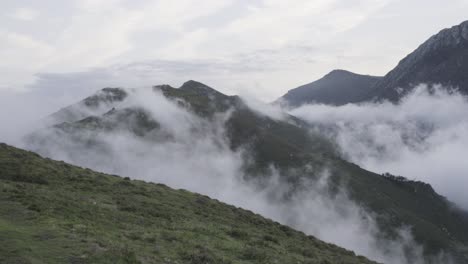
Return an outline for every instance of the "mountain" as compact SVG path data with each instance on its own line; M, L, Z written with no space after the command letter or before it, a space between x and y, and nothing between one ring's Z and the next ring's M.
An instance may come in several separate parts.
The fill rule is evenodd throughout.
M468 38L468 20L459 25L443 30L430 38L399 62L397 66L383 77L363 76L340 70L333 71L319 80L291 90L279 100L294 106L312 102L337 105L376 100L384 100L397 101L419 84L424 83L430 86L438 84L451 88L457 88L462 94L468 94Z
M248 150L244 170L254 183L274 166L278 171L281 179L295 186L290 192L306 188L302 185L305 180L315 179L319 173L325 169L330 173L330 191L335 192L345 185L351 199L377 216L379 226L384 232L385 236L394 237L397 229L409 225L417 242L422 245L426 256L436 255L443 252L451 255L461 263L468 260L468 214L435 192L429 184L392 176L375 174L343 159L338 153L333 143L321 136L310 131L306 124L289 115L280 120L263 115L252 109L237 96L227 96L203 84L190 80L179 88L174 88L168 85L154 86L149 92L161 93L173 104L183 107L203 121L202 128L189 128L198 136L202 137L210 133L210 126L217 122L217 116L224 114L225 136L229 146L234 152L241 149ZM93 153L108 154L109 145L99 136L109 132L123 131L145 139L145 145L156 146L162 142L173 142L176 136L164 129L163 120L156 119L143 107L129 106L125 104L127 97L109 100L107 96L100 97L97 104L108 107L103 113L77 120L64 121L30 136L28 148L47 156L53 156L47 151L51 148L58 149L73 161L73 155L77 155L79 149L86 149L86 162L91 162L88 157ZM132 90L119 89L118 94L126 94L131 98ZM85 106L83 112L95 109L94 104ZM72 141L73 145L69 145L63 143ZM79 103L89 101L88 97ZM108 93L103 90L97 94ZM283 199L289 199L287 194ZM89 98L96 98L95 94ZM150 106L157 104L150 102ZM223 142L214 142L215 145Z
M87 117L91 115L98 114L102 114L106 109L107 111L109 105L123 101L128 95L124 89L118 88L112 88L108 87L102 89L95 94L73 105L66 107L47 117L43 122L47 125L52 125L59 122L76 121Z
M326 243L255 214L185 190L175 190L161 184L150 183L99 173L62 162L43 158L39 155L0 143L0 263L7 263L214 263L375 263L365 258L331 244Z
M278 100L284 102L291 107L297 107L304 104L311 103L320 103L334 105L342 105L351 102L358 101L364 95L369 93L371 89L381 78L381 77L367 75L362 75L343 70L333 70L322 78L311 83L303 85L294 89L290 90Z
M423 83L431 85L438 84L455 88L459 88L461 93L468 94L468 54L468 20L460 24L441 31L427 40L414 51L399 62L397 66L375 85L370 93L364 96L361 100L369 100L374 98L379 100L384 99L396 101L400 98L416 85Z

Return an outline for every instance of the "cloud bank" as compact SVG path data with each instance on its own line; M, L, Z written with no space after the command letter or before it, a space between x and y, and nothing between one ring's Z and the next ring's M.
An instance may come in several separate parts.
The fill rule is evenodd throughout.
M312 105L306 105L290 111L290 113L305 120L314 125L316 129L336 141L347 158L369 170L379 173L389 172L393 174L401 175L413 180L417 180L430 183L436 191L462 207L468 210L468 194L465 189L468 184L468 164L466 157L468 146L468 99L455 91L438 87L431 89L424 85L420 85L397 104L386 102L381 103L349 104L338 107L318 104Z
M287 3L275 0L236 1L232 0L181 0L176 3L165 0L73 0L67 1L45 0L3 0L0 4L0 90L21 90L38 80L37 74L54 73L66 74L154 60L173 61L182 67L187 64L195 64L199 61L219 61L227 65L229 73L218 77L217 88L234 80L238 84L236 92L250 91L260 98L270 101L280 96L289 88L296 87L326 74L325 69L345 68L353 71L379 75L388 71L397 61L438 30L457 24L466 18L468 3L464 0L452 0L450 6L438 0L415 0L408 2L397 0L297 0ZM177 83L210 75L209 70L203 69L203 74L192 73L191 79L172 71L172 77ZM274 66L274 71L252 73L243 69ZM396 39L399 45L386 44ZM427 17L438 17L429 21ZM419 11L424 5L424 13Z

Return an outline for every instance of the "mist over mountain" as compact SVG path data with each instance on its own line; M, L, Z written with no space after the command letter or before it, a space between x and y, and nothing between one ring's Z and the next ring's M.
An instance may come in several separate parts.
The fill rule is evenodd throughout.
M257 1L234 1L230 0L184 1L7 1L1 2L0 34L0 263L109 263L222 264L273 263L320 264L330 263L447 264L468 264L468 174L468 20L468 1L456 0L446 3L434 0L399 1L395 0Z
M388 100L396 102L411 91L416 85L425 84L430 86L439 85L448 89L456 89L464 94L468 94L468 51L468 20L459 25L444 29L427 40L415 50L400 61L397 66L383 77L376 77L353 74L339 69L331 72L319 80L291 90L278 100L297 106L308 103L319 103L335 105L343 105L347 103L352 103Z
M45 156L105 172L142 179L209 195L222 201L251 210L329 242L351 249L374 260L390 263L432 263L455 261L465 258L463 248L468 238L464 229L468 220L464 212L436 193L429 185L416 181L402 181L398 178L374 174L344 160L334 142L303 121L271 107L233 96L227 96L201 83L189 80L179 88L163 85L139 89L108 88L52 115L58 121L54 125L40 129L27 137L24 146ZM90 116L80 119L75 118L84 113ZM421 222L431 223L424 226Z
M347 158L369 170L382 173L389 172L430 183L434 186L436 190L461 206L468 209L468 197L463 187L468 184L466 176L468 167L462 154L467 145L468 140L467 135L468 120L464 114L468 109L468 100L465 96L458 93L452 93L441 87L434 90L423 85L416 88L397 104L389 103L350 104L342 106L316 105L311 104L294 109L290 113L314 124L314 128L338 143L342 151Z

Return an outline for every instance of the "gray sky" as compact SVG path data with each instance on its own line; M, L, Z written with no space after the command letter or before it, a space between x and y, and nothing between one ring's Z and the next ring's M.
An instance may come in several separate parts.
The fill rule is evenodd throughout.
M273 100L291 88L313 81L336 67L360 73L382 75L394 67L401 58L413 50L426 39L440 30L468 19L468 0L215 0L174 0L164 1L136 0L40 0L1 0L0 8L0 91L9 93L30 90L52 96L79 99L95 89L106 86L138 86L165 83L178 86L188 79L198 80L227 93L249 95L265 100Z

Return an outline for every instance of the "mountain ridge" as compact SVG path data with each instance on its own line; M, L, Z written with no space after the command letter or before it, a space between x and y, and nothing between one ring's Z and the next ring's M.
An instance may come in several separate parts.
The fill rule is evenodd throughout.
M297 107L304 104L311 103L319 103L336 105L340 105L359 100L363 95L368 93L376 82L382 77L367 75L357 74L346 70L336 69L323 76L323 77L313 82L300 86L289 91L277 101L281 104L282 100L289 107Z
M430 86L438 85L451 89L455 88L463 94L468 94L468 78L466 74L468 70L468 20L457 25L444 29L429 38L401 60L397 65L383 77L377 77L376 83L365 83L340 82L338 77L327 87L322 88L322 93L329 93L327 98L314 90L313 83L321 82L335 70L316 81L291 90L279 99L288 102L295 107L307 103L320 103L338 105L349 103L357 103L387 100L397 102L419 84L426 84ZM302 89L301 94L295 97L287 94L298 93L298 89ZM347 94L349 89L357 91L357 94ZM367 75L360 75L362 79Z
M434 85L438 84L452 88L458 88L461 93L468 94L468 78L465 73L468 72L468 21L465 21L460 24L452 27L444 29L431 37L423 43L415 50L400 61L396 67L388 73L376 85L371 92L362 98L361 101L366 101L374 99L379 100L384 100L397 101L411 90L415 86L422 83L430 85Z

